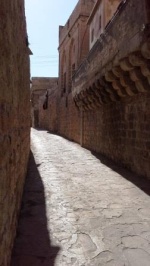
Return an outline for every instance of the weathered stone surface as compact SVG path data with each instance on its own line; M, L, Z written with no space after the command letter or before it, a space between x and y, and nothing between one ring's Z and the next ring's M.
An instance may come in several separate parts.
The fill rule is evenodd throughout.
M10 262L11 251L16 231L16 227L23 187L26 171L29 152L30 136L30 86L29 63L29 51L26 42L27 38L25 21L24 6L24 1L22 0L6 1L2 0L0 4L0 266L8 266Z
M49 106L53 106L49 110L49 124L48 129L55 133L55 126L54 121L57 121L57 133L69 139L77 142L85 147L97 152L100 152L118 163L125 166L138 174L150 178L150 126L150 108L149 104L150 96L150 75L149 44L149 28L147 18L147 13L150 8L143 8L145 5L150 6L147 1L128 0L130 1L123 1L117 12L111 21L107 26L103 35L99 38L77 70L73 77L72 90L72 94L67 92L59 97L59 93L61 94L61 87L59 83L59 91L56 98L49 98ZM60 29L62 36L60 36L60 77L63 64L61 56L64 49L68 50L72 35L68 38L67 33L70 29L66 26ZM79 43L76 33L77 29L75 25L71 29L75 43ZM68 68L69 53L66 58L66 65ZM70 90L70 89L67 84L65 89ZM68 79L69 71L65 78ZM77 60L77 50L75 59ZM72 14L70 18L72 21ZM135 17L137 18L135 24ZM56 112L56 106L58 107Z
M32 126L36 128L53 129L53 131L57 132L57 122L58 118L56 114L57 114L57 101L58 101L56 96L58 93L58 78L51 78L33 77L32 80L31 97L31 101L32 109L31 107ZM45 108L44 104L46 104Z
M48 265L63 266L71 265L78 266L128 266L132 265L137 266L148 266L150 259L150 217L149 212L150 196L150 182L142 180L136 176L118 167L103 157L96 157L89 151L80 147L79 145L55 135L42 131L32 130L32 149L35 160L31 160L29 166L29 170L26 183L18 231L13 253L12 262L13 266L20 266L24 265L33 266L50 266Z

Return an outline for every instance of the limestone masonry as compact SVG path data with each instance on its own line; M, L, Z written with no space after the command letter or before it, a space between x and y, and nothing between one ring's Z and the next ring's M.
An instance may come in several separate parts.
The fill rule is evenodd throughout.
M29 53L24 10L24 1L20 0L8 1L2 0L0 4L0 266L6 266L10 265L10 257L16 231L16 228L22 195L24 181L26 173L30 144L30 84L29 61Z
M46 128L80 144L84 147L102 154L140 175L150 178L150 107L149 103L150 97L150 2L147 0L108 1L109 5L105 5L106 1L85 1L79 0L75 8L64 26L59 26L59 72L58 89L55 90L55 97L48 97L48 107L45 112L49 119ZM99 28L95 29L99 24Z
M52 129L57 131L57 105L55 104L56 98L56 96L58 92L58 78L41 78L36 77L32 78L31 99L32 106L31 111L32 123L33 127L49 129L50 120L52 124ZM51 99L51 103L50 104L49 99Z

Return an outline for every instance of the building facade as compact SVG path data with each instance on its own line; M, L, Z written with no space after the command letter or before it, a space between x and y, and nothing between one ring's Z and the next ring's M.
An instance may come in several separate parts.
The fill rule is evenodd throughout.
M55 127L55 131L57 131L57 118L55 114L54 116L54 109L56 114L57 112L57 106L56 101L57 103L56 97L57 99L56 95L58 95L58 78L54 78L34 77L32 78L31 97L31 122L33 127L38 128L42 128L49 129L49 126L52 122L53 130ZM52 106L53 107L53 111L51 113L51 111ZM51 99L50 101L48 100Z
M24 1L20 0L8 1L2 0L0 4L0 56L1 60L0 65L0 266L6 266L10 265L10 261L13 244L16 233L16 228L21 202L23 189L27 168L28 158L30 150L30 81L29 60L28 37L27 39L24 5Z
M95 152L100 153L140 175L150 178L150 112L150 107L149 103L150 97L150 2L147 0L142 1L138 0L106 1L87 1L79 1L64 27L60 26L59 31L59 83L58 92L55 99L55 106L57 106L57 132L61 135L71 140L78 142L83 146ZM92 28L94 28L95 36L91 42L91 36ZM51 120L49 120L49 127L53 132L53 126ZM49 104L52 105L52 99L49 97ZM54 108L54 114L56 115L56 108ZM53 108L50 113L53 114Z
M58 129L59 133L64 136L74 140L78 142L79 134L79 122L78 124L80 114L78 111L72 98L72 78L75 72L83 60L89 52L89 28L87 24L87 21L96 1L88 0L79 0L75 8L69 18L65 26L59 26L59 45L58 49L59 53L59 88L60 92L59 99Z
M95 5L92 11L88 20L89 30L90 35L89 42L90 50L98 38L99 39L101 34L103 34L106 26L112 19L119 5L122 1L123 0L98 0Z
M95 2L96 1L89 0L85 1L83 0L79 0L76 6L68 20L65 26L60 26L59 29L59 45L58 49L59 53L59 86L61 89L61 96L63 96L70 93L71 91L72 81L72 77L79 66L87 54L89 50L89 46L88 42L89 38L89 32L87 22L89 16Z
M150 109L149 105L150 93L150 26L150 5L148 1L143 1L129 0L127 1L122 1L117 10L110 23L106 25L104 33L100 37L93 46L87 57L80 66L73 78L72 94L77 106L82 114L82 129L81 133L82 139L82 145L87 148L103 154L117 162L127 167L140 175L150 177L150 145L150 129L149 125L150 121Z

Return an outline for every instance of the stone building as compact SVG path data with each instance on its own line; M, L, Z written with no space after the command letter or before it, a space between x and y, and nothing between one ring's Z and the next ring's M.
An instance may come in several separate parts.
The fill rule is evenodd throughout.
M90 50L94 44L100 36L104 32L105 28L108 23L112 18L118 7L118 6L122 0L98 0L94 6L93 10L92 11L88 20L89 29L90 35L89 42Z
M122 1L110 22L106 25L104 33L100 37L94 44L87 57L82 63L76 72L73 78L72 94L77 106L82 114L81 123L81 133L82 145L87 148L101 153L141 175L150 177L150 107L149 103L150 97L150 2L146 1L129 0Z
M73 74L74 76L75 71L79 66L80 64L87 54L89 50L88 42L89 36L88 32L89 33L87 25L87 20L90 14L91 10L93 6L93 1L89 0L86 1L80 0L77 4L71 15L68 20L65 26L60 26L59 29L59 49L58 47L59 53L59 85L61 89L61 96L64 96L64 94L69 94L71 91L72 81L71 83Z
M36 128L41 128L50 129L50 124L52 124L51 126L55 132L56 130L57 132L57 116L56 118L57 110L57 104L55 103L56 99L56 95L58 95L58 78L50 78L38 77L34 77L32 78L31 97L31 114L32 126ZM51 123L50 122L50 118L51 119ZM50 101L48 100L51 99ZM52 113L51 111L52 108ZM55 111L55 116L54 114Z
M79 123L74 123L74 119L78 122L79 113L72 99L71 89L72 85L72 78L75 72L89 51L89 29L87 23L89 16L94 5L95 1L91 0L79 0L75 8L69 18L65 26L59 26L59 48L58 46L59 53L59 87L60 93L59 97L60 97L59 101L58 130L60 134L71 139L78 141L79 131Z
M10 260L12 248L16 231L17 220L19 212L28 159L30 148L30 81L29 60L28 37L27 39L24 5L24 0L7 1L3 0L0 3L0 60L1 58L0 67L0 266L6 266L10 265Z
M140 175L150 177L150 107L149 103L150 97L150 11L150 2L147 0L142 1L138 0L82 1L80 0L68 20L64 27L60 26L59 31L59 89L54 100L49 97L49 104L58 108L51 109L51 117L57 117L57 132L61 135L71 140L78 142L83 146L91 150L102 154L135 172ZM50 117L48 127L53 132L53 124ZM93 39L92 38L92 29L94 28Z

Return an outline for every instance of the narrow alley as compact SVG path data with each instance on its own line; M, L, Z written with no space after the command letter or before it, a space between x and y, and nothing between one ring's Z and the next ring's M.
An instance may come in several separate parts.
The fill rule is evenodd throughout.
M121 169L105 159L97 156L75 143L69 141L59 136L51 134L46 131L32 129L31 140L31 147L32 151L29 164L18 228L13 252L11 266L65 266L69 265L80 266L150 266L150 213L149 209L150 203L150 185L148 180L143 180L123 169Z

